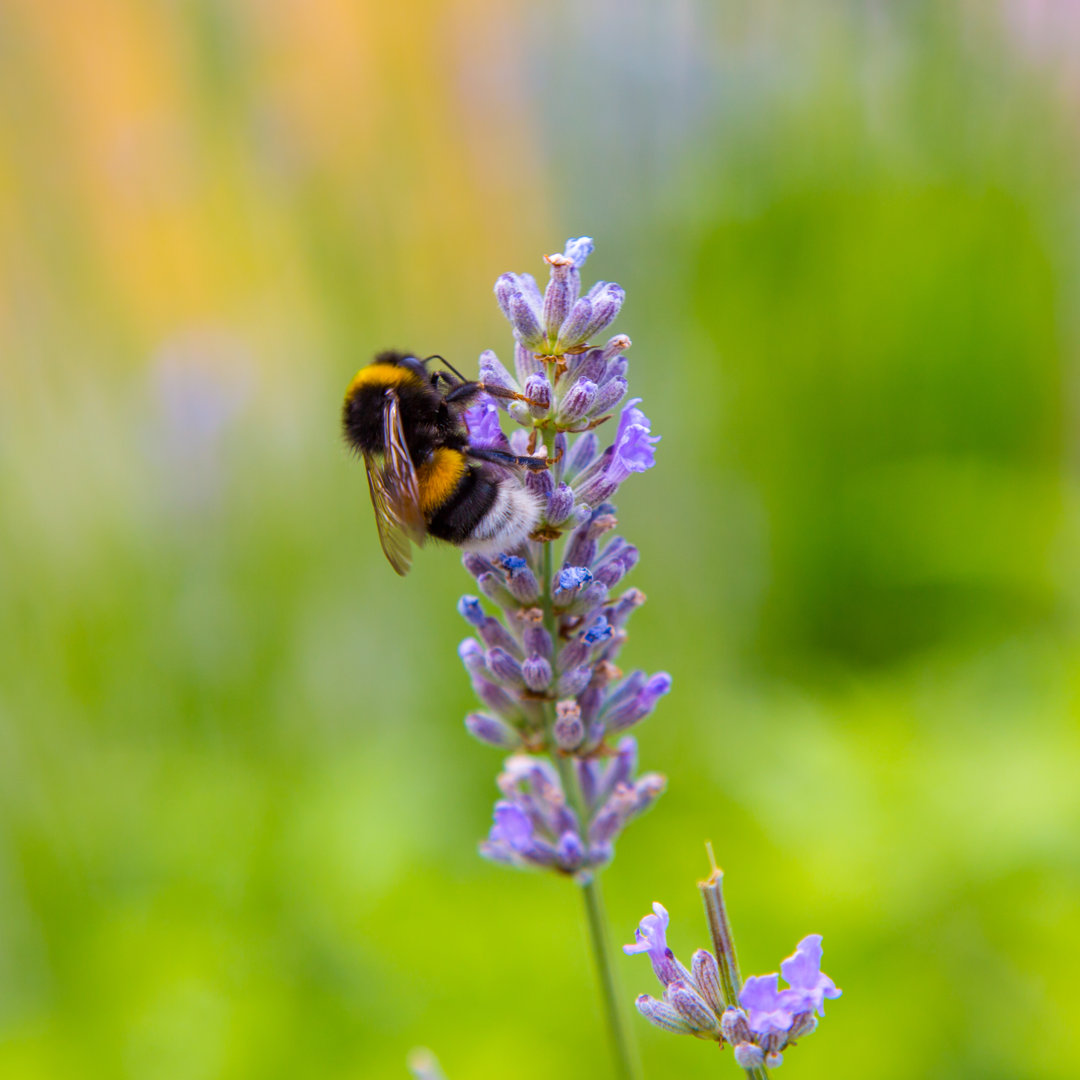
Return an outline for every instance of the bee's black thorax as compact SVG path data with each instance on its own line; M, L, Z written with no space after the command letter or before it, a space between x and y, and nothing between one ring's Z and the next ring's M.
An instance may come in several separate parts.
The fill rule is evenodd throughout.
M459 416L444 402L444 396L422 364L412 356L392 352L380 354L372 364L362 369L353 380L346 395L343 411L343 426L346 439L359 453L380 454L384 452L383 418L386 393L391 390L398 398L403 432L413 463L418 466L429 459L434 450L441 447L464 450L468 445L468 432Z

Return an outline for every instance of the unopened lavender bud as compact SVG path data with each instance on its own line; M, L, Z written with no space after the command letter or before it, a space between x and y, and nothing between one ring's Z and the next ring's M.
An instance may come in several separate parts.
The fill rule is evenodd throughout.
M645 812L666 790L666 777L659 773L649 773L638 779L634 786L635 801L634 810L635 815Z
M524 481L526 489L537 496L541 506L548 508L555 489L554 482L550 470L530 471L526 474Z
M473 688L480 700L486 707L505 719L515 720L521 716L521 709L517 700L503 688L484 678L473 677Z
M631 339L626 334L620 334L614 336L607 341L602 351L602 359L608 364L615 360L622 353L629 349L632 344Z
M588 850L588 861L590 866L598 869L611 862L614 856L614 848L612 844L608 843L596 844L590 843Z
M597 396L597 383L584 379L578 379L567 393L560 406L557 413L557 422L564 424L571 424L577 422L589 413Z
M783 1055L777 1050L772 1050L765 1054L764 1064L768 1068L778 1068L783 1062Z
M557 254L544 257L551 268L551 275L544 294L543 323L548 340L553 343L557 340L560 328L570 312L571 306L576 298L577 279L573 261L564 255Z
M585 566L571 565L565 565L556 579L552 595L553 603L559 607L569 606L580 592L582 587L591 581L593 576L591 571Z
M525 402L519 401L511 401L507 407L508 415L517 423L525 427L531 427L533 418L529 407Z
M597 505L590 515L588 520L580 525L571 536L564 553L564 565L588 567L595 558L599 539L603 534L616 526L617 521L609 505Z
M637 749L636 740L630 735L620 740L616 749L616 754L611 762L603 787L605 795L619 785L629 783L637 764Z
M615 536L610 539L600 554L596 564L598 566L617 559L627 547L627 542L622 536Z
M523 640L526 654L532 657L540 657L550 660L553 655L553 645L551 637L547 630L541 625L534 623L526 626L523 633Z
M591 679L592 671L587 664L564 672L560 677L557 684L557 689L560 696L573 697L585 689Z
M496 678L505 685L512 688L518 688L523 685L523 676L522 667L515 658L502 648L491 648L486 655L486 662L489 669Z
M540 587L526 560L520 557L503 555L499 561L506 575L506 586L515 599L524 604L532 604L540 597Z
M585 730L581 718L581 710L573 700L559 701L556 707L556 719L553 729L555 740L559 749L565 752L573 751L579 747L584 738Z
M516 598L508 591L501 574L494 571L480 575L477 582L482 593L500 607L506 609L511 609L518 605Z
M718 1016L725 1012L718 965L713 955L706 950L700 949L693 953L691 971L694 983L705 1001Z
M636 698L647 681L644 671L636 670L629 675L626 679L610 692L604 706L605 712L609 712ZM628 740L622 740L618 746L622 747Z
M547 516L548 525L557 526L561 525L569 519L574 507L574 495L572 489L565 483L560 483L549 498Z
M552 668L549 660L541 656L529 656L522 665L522 677L527 688L535 693L540 693L548 689L553 676Z
M546 417L550 409L552 400L552 385L545 375L537 373L526 378L522 391L528 400L526 403L532 417L539 419Z
M574 669L584 664L588 656L590 650L580 635L570 640L560 651L557 660L557 666L560 672Z
M736 1063L745 1070L760 1069L765 1061L765 1056L760 1047L748 1042L742 1042L734 1045L734 1058Z
M628 388L627 379L620 377L616 377L606 382L598 389L590 410L591 414L599 416L606 413L615 408L626 395Z
M492 350L486 350L480 354L479 363L479 376L481 381L490 386L494 386L515 392L520 392L520 386L510 373L500 361Z
M645 593L635 588L627 591L610 610L607 617L610 623L618 628L622 628L632 613L646 601Z
M522 655L520 646L503 624L497 619L487 616L477 629L485 645L490 648L497 647L504 649L512 655L518 657Z
M753 1038L746 1013L740 1008L729 1005L724 1011L721 1018L721 1029L724 1039L733 1044L749 1043Z
M505 317L511 320L511 300L519 291L515 275L511 273L504 273L497 278L494 288L496 299Z
M589 838L591 842L601 843L613 841L634 812L635 797L633 788L626 784L618 786L607 801L596 813L589 827Z
M597 582L609 589L615 586L625 574L622 564L619 560L612 560L597 568L595 576Z
M521 343L525 346L531 348L540 348L544 340L543 328L534 309L520 293L515 292L510 296L508 316Z
M595 460L599 452L599 439L595 432L589 431L578 436L564 458L564 476L571 479L588 466Z
M479 642L473 638L466 638L460 644L458 648L459 657L468 672L473 675L486 675L487 671L484 651Z
M620 356L610 361L606 368L601 382L606 383L614 379L625 379L628 368L628 359L624 356Z
M595 802L595 796L600 782L602 767L595 758L578 758L575 763L578 773L579 784L586 807L591 809Z
M490 573L494 571L494 566L487 558L474 552L464 552L462 559L463 564L466 569L474 578L478 578L485 573Z
M685 982L677 981L668 986L667 995L670 1002L678 1012L690 1025L696 1033L708 1033L720 1035L720 1020L697 992Z
M515 346L515 366L518 382L523 385L529 376L535 374L543 374L545 370L543 361L537 357L535 350L517 342Z
M576 356L577 362L572 366L573 379L586 380L599 384L605 381L606 364L602 354L602 350L595 348L590 348Z
M486 615L478 598L474 596L463 595L458 602L458 611L471 625L478 627L482 625L485 619Z
M523 743L519 734L512 726L493 716L482 713L469 713L465 719L465 725L468 732L480 741L500 749L515 751L521 748Z
M576 496L579 501L590 506L596 506L611 498L618 488L618 484L609 479L603 471L582 483L576 490Z
M695 1030L691 1026L676 1009L665 1001L659 1000L647 995L640 995L635 1002L637 1009L649 1022L662 1029L677 1034L693 1034Z
M625 291L615 283L600 282L591 289L588 296L592 306L592 319L586 329L584 340L599 334L615 320L625 299Z
M579 502L587 503L592 507L596 507L611 498L619 488L619 484L608 476L607 466L612 456L610 445L599 458L599 469L594 468L587 481L580 476L575 491Z
M588 340L589 329L593 324L594 319L593 306L590 300L583 297L575 302L559 331L556 349L561 352L584 343Z
M562 834L556 849L559 863L563 869L571 872L579 868L585 860L585 848L576 832L568 831Z
M661 672L651 677L635 698L608 712L605 718L609 732L614 734L627 728L643 719L652 712L660 697L668 693L671 687L671 677L666 673Z

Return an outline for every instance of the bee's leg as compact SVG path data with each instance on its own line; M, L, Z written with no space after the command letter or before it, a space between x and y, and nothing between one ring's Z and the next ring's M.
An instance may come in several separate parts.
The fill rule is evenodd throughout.
M518 455L493 448L470 446L465 451L471 458L509 467L521 467L537 472L544 471L553 463L546 457L537 457Z
M525 395L494 384L479 383L480 388L492 397L508 400L522 401L528 404L533 404L544 405L540 402L537 402Z
M530 404L542 404L531 399L525 395L494 384L489 384L478 381L470 381L456 385L445 394L444 401L449 404L463 405L467 406L482 392L499 399L520 401Z
M475 381L469 381L455 385L445 393L443 400L449 405L455 405L459 407L468 407L479 394L487 389L483 383Z

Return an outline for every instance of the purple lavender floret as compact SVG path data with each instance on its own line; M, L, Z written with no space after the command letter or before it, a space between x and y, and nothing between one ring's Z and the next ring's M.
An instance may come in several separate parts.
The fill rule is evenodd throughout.
M669 919L667 911L657 902L635 930L635 942L623 947L627 954L646 953L664 990L661 1000L642 994L635 1003L644 1017L656 1026L678 1034L686 1034L733 1045L736 1062L744 1069L779 1066L783 1060L782 1051L816 1029L815 1009L823 1016L823 999L842 995L831 979L820 971L822 935L809 935L800 941L794 954L781 963L781 971L790 988L780 989L777 973L745 979L737 1003L724 1001L718 964L714 955L703 948L694 953L690 972L677 959L667 943L666 933Z
M765 1036L788 1032L794 1017L785 1004L785 1000L778 987L779 976L774 973L766 976L751 976L745 982L739 997L739 1003L747 1011L750 1028L756 1035Z
M788 1007L795 1013L806 1011L814 1011L824 1018L824 999L834 999L840 997L842 993L831 979L820 971L822 955L822 934L812 934L805 937L798 943L795 953L780 963L781 973L792 989L784 992L788 995Z
M498 409L491 397L485 394L465 412L464 418L469 434L469 443L482 447L504 449L508 446L508 442L501 429Z
M585 876L611 859L619 832L662 793L665 781L656 773L634 778L634 743L624 733L651 714L672 683L667 673L621 672L615 661L626 642L628 617L645 601L640 590L617 591L638 560L638 549L618 535L613 498L629 476L653 468L657 438L636 397L617 410L627 393L629 336L604 337L626 300L621 286L603 280L582 291L581 271L594 246L590 237L568 239L562 252L545 257L550 277L543 291L530 274L502 274L495 283L495 296L513 331L513 363L504 364L491 349L480 354L480 380L512 393L494 400L485 394L464 416L472 444L547 459L548 468L519 473L519 481L533 497L541 516L532 538L513 551L462 556L480 595L463 598L459 607L472 632L459 651L483 707L466 718L467 731L488 745L517 750L499 780L503 795L484 852L496 860ZM531 773L522 764L530 755L551 755L551 763L535 760ZM500 424L504 414L513 422L508 438ZM683 994L682 1010L693 1012L695 1003ZM569 811L562 781L580 790L571 790Z
M658 980L666 987L675 981L690 977L685 968L675 959L674 954L667 944L666 933L669 922L669 913L659 902L653 902L653 914L644 916L635 932L635 943L622 946L624 953L628 955L646 953L649 957Z

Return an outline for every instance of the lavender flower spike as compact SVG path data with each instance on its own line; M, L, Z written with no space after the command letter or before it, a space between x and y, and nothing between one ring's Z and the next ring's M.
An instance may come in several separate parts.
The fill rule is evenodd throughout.
M832 979L820 972L821 935L807 935L780 967L791 987L781 990L777 973L747 978L739 992L738 966L729 932L727 941L714 937L724 965L722 973L715 956L703 948L694 954L690 973L675 957L667 943L668 912L658 903L653 904L653 914L644 917L635 933L635 944L623 946L627 954L647 953L664 990L661 1000L642 995L636 1001L639 1010L652 1024L677 1034L688 1034L733 1045L736 1064L751 1072L763 1066L774 1068L783 1063L782 1051L816 1028L815 1009L820 1012L823 999L841 996ZM722 1001L724 985L738 992L739 1007ZM698 886L711 888L711 879Z
M589 927L604 986L613 984L592 876L613 858L615 842L628 823L649 808L664 790L666 780L656 772L635 776L636 745L620 735L650 714L670 686L670 677L636 672L624 679L615 661L628 636L628 618L645 600L641 591L613 592L638 561L638 549L617 534L613 498L626 480L653 467L657 440L637 398L623 408L618 423L606 423L628 392L628 336L622 333L597 341L621 312L625 296L617 283L601 281L582 293L581 273L594 245L590 237L575 237L544 259L550 272L543 292L529 273L505 273L495 282L495 297L514 334L512 371L489 349L480 354L480 378L488 387L508 392L493 402L482 396L464 416L474 446L546 459L546 469L530 469L518 478L540 514L531 535L511 550L464 553L462 562L477 584L458 608L474 633L459 651L482 708L469 714L466 729L482 743L519 751L507 759L497 781L501 794L481 854L502 864L559 873L582 885L589 900ZM663 947L651 950L653 964L669 992L664 1000L640 1007L656 1023L714 1040L721 1038L710 966L695 959L700 982ZM605 995L608 1022L624 1076L635 1072L613 992ZM483 468L502 469L497 459Z

